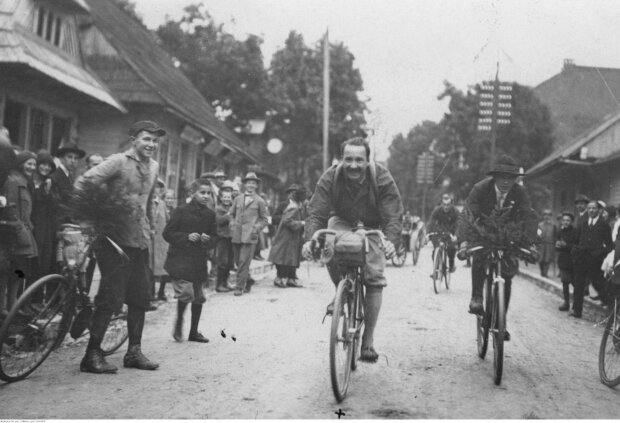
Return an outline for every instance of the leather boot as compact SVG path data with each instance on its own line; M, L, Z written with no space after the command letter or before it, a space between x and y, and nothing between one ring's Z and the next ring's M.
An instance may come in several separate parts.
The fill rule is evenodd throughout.
M221 293L225 292L229 292L232 290L228 287L227 282L227 278L228 272L223 269L218 267L217 270L217 279L216 292L220 292Z
M160 364L150 361L141 351L141 345L130 345L128 350L123 360L123 364L125 368L134 368L142 370L154 370L158 368Z
M180 301L178 301L177 306L177 315L174 328L173 337L177 342L183 342L183 336L182 332L184 319L184 313L188 303Z
M114 365L107 362L104 357L102 350L98 348L96 349L87 348L85 355L82 360L80 366L80 371L94 373L99 374L108 373L116 373L118 369Z
M188 339L190 341L204 343L208 343L210 340L203 336L198 330L198 326L202 310L202 304L192 304L191 311L191 327Z

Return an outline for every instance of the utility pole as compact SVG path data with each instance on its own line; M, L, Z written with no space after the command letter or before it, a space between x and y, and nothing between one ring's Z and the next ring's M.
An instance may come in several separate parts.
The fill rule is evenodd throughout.
M329 117L330 95L330 53L328 29L326 31L324 38L324 44L323 48L324 52L323 69L323 171L325 172L330 165L329 160Z
M490 167L492 168L495 162L496 150L497 125L506 125L510 124L512 95L510 93L512 90L512 84L499 81L499 63L498 61L495 79L494 81L486 81L482 83L481 88L479 107L478 131L491 131Z

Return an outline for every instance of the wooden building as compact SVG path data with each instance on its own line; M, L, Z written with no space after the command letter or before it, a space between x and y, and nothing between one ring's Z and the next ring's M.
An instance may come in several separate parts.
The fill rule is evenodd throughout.
M173 58L160 48L151 32L130 17L111 0L0 0L0 122L9 128L13 142L33 151L44 148L54 151L63 139L73 139L85 151L106 156L128 148L128 128L134 121L146 119L154 120L167 130L167 136L162 140L158 154L162 178L168 186L180 192L192 180L203 172L217 168L224 170L232 178L244 174L249 164L258 165L259 160L249 152L241 139L215 116L214 110L175 64Z

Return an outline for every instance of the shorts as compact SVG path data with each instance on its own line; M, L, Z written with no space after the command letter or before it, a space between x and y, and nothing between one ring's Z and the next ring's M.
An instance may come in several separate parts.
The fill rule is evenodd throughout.
M206 302L206 299L203 292L202 288L202 284L199 282L193 282L181 279L174 279L172 282L173 288L175 293L174 298L181 302L197 304L202 304Z

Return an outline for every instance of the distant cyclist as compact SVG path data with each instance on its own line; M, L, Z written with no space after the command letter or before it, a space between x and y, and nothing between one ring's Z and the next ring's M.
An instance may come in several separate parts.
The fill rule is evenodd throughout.
M445 192L442 196L441 204L434 209L429 220L427 229L428 233L436 233L437 235L431 237L434 248L437 248L441 239L440 234L449 234L449 241L446 246L449 261L450 273L456 270L454 261L456 252L456 231L459 212L453 204L453 197L449 194Z
M413 218L408 209L404 215L403 214L402 221L402 239L406 251L409 252L410 250L411 234L413 230L414 223L413 222Z

